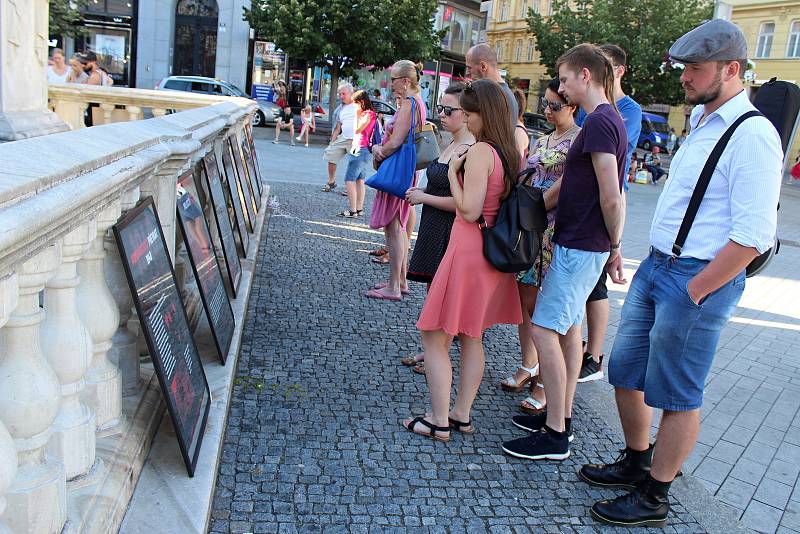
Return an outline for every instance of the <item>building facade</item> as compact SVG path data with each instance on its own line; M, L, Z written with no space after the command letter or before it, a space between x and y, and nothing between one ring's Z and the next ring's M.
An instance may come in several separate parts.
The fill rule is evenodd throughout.
M800 84L800 0L771 1L767 0L727 0L720 15L724 18L728 18L740 27L747 39L749 55L755 67L747 75L749 91L754 94L761 85L774 77L778 79ZM787 158L792 163L800 152L800 135L796 130L794 140L788 151Z
M496 51L498 58L498 65L505 73L512 86L522 89L528 97L527 111L538 112L538 97L543 95L546 84L549 79L545 66L540 63L540 54L536 47L536 40L534 35L528 31L527 17L529 10L549 16L552 12L552 0L492 0L486 8L489 15L487 22L487 41Z

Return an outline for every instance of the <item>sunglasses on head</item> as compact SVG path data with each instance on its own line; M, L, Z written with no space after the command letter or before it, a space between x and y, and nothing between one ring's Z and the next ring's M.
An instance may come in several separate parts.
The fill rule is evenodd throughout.
M552 102L542 97L541 101L542 107L545 108L549 107L552 112L556 113L560 111L566 104L559 102Z
M450 117L454 111L462 110L462 108L458 107L447 106L441 105L437 105L436 108L438 114L444 113L445 116Z

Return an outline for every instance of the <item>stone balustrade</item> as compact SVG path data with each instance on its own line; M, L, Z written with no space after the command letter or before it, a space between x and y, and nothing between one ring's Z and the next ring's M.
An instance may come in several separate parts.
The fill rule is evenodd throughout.
M49 107L65 122L75 129L85 128L84 114L90 104L97 104L91 109L93 126L137 120L147 117L160 117L172 111L179 111L217 104L229 100L229 97L165 90L150 90L113 87L90 86L82 84L49 84L48 89Z
M175 185L177 176L200 161L211 150L219 151L226 136L238 134L251 117L256 102L248 100L156 91L61 85L50 87L50 100L56 112L75 130L0 144L0 337L0 482L0 533L33 534L116 531L139 472L121 450L145 457L149 439L133 446L124 442L142 429L130 422L138 412L159 409L142 384L136 336L127 326L132 304L110 227L142 197L153 196L173 260L176 246ZM81 128L86 103L98 103L104 113L121 105L131 118L140 118L143 108L151 109L156 118ZM171 115L165 110L185 110Z

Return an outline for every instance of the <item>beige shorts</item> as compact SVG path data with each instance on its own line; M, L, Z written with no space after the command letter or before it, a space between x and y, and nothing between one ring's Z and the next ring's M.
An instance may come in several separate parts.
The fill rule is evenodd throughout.
M340 135L335 141L328 145L324 152L323 159L328 162L336 164L348 153L352 143L352 139L348 139L344 138Z

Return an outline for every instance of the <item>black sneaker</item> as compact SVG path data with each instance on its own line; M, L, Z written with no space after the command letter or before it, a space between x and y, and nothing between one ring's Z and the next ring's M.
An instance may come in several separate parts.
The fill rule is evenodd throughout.
M503 443L502 448L505 453L515 457L533 460L540 460L544 459L553 460L564 460L570 456L569 443L566 433L557 433L548 429L544 429L538 432L535 432L527 436Z
M582 383L602 379L604 375L602 368L602 362L605 355L599 355L599 362L595 362L595 361L589 352L584 353L584 358L577 382Z
M512 417L512 423L519 428L531 432L537 432L543 429L546 423L547 413L545 411L535 415L520 415ZM574 440L574 433L571 424L571 419L565 419L565 429L568 435L568 441L571 442Z
M665 527L670 508L668 496L670 484L656 481L649 476L636 487L628 494L609 500L600 501L594 504L590 511L592 516L600 522L612 525L631 527L643 526L654 527Z
M606 464L586 464L578 472L579 478L591 485L601 487L634 489L642 480L646 479L649 474L652 462L653 444L645 451L635 451L627 447L622 450L614 463Z

